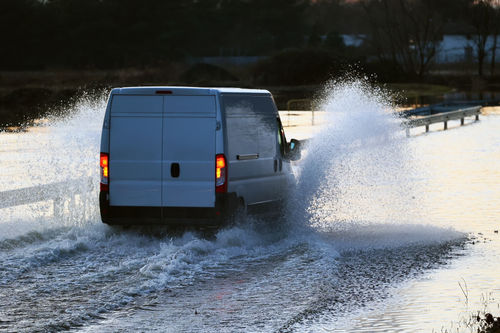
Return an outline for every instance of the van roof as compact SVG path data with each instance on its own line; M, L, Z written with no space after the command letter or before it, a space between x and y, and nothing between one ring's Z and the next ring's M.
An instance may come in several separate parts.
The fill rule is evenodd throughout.
M146 86L142 87L132 87L114 88L110 94L144 95L164 94L195 95L214 95L218 93L232 93L255 94L263 94L270 95L269 90L255 89L231 88L203 88L199 87L163 86Z

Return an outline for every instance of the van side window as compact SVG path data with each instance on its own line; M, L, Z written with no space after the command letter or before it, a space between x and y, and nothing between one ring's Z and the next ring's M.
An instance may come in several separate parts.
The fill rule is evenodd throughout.
M277 154L277 138L276 134L278 127L276 122L277 110L271 96L256 96L232 94L222 96L228 136L228 152L230 160L235 159L237 155L248 154L259 154L259 158L274 158Z
M257 115L257 114L269 116L275 118L278 113L278 111L271 96L261 96L257 95L253 96L246 94L242 95L238 94L228 94L222 96L223 103L224 109L226 116L232 116L243 115L241 116Z

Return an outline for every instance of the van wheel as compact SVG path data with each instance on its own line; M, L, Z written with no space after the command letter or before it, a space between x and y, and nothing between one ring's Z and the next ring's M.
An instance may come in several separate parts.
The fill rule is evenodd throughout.
M243 198L239 198L237 206L234 209L228 222L229 222L230 225L234 225L237 224L242 221L246 218L247 208Z
M236 211L237 213L242 215L246 215L247 211L247 207L245 202L243 198L239 198L238 206Z

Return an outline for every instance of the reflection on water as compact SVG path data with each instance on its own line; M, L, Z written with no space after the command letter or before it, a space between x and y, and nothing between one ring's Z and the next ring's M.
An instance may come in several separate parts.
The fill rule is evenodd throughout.
M356 313L345 316L340 321L336 318L321 318L319 328L340 332L424 332L439 331L443 328L453 331L458 327L460 332L465 331L465 326L461 321L477 311L488 310L498 315L500 298L500 236L497 232L500 228L500 115L490 115L482 118L480 122L471 124L459 129L422 134L408 139L415 153L415 162L420 171L418 178L412 179L415 186L415 206L423 211L426 219L422 223L454 228L471 234L473 240L465 249L458 251L459 258L452 260L450 265L429 272L413 281L409 281L393 292L393 297L386 303L377 305L373 310L362 309ZM466 292L467 298L460 288L459 282Z
M457 91L453 92L447 93L443 96L444 102L455 101L459 101L482 100L487 100L500 101L500 91Z
M443 95L427 95L411 97L400 100L398 100L398 104L403 106L410 107L418 107L432 104L443 103L455 102L472 101L487 101L496 103L497 106L500 101L500 91L490 91L485 90L481 91L454 91L446 93Z

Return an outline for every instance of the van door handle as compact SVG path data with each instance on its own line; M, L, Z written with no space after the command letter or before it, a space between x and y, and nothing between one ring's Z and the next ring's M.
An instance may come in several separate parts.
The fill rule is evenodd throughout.
M171 176L174 178L178 178L180 174L180 167L179 163L172 163L171 166Z
M257 159L259 158L259 154L238 154L237 156L237 160L246 160Z

